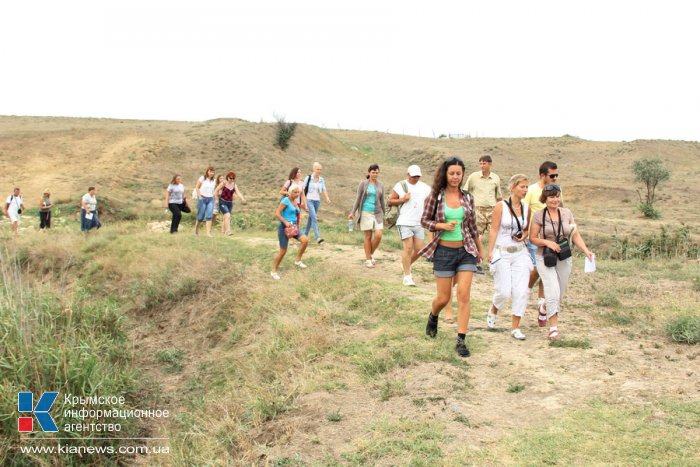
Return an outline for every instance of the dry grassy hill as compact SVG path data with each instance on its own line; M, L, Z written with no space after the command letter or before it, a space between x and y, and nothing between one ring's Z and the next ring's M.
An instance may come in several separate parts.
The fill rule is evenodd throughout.
M0 415L0 451L0 465L431 465L700 465L700 373L698 365L700 270L696 253L672 252L668 256L621 261L600 255L596 274L584 274L578 251L560 322L564 338L552 347L536 321L536 302L533 294L522 326L528 340L516 341L509 336L508 307L500 313L496 331L487 330L484 319L494 291L490 274L474 277L469 340L472 357L463 360L454 353L455 326L442 319L437 339L424 336L425 320L436 290L428 261L414 264L417 287L401 286L400 243L394 231L385 233L374 270L364 267L360 233L348 233L342 222L323 226L325 244L311 243L304 257L308 270L293 267L294 246L281 265L282 280L273 282L268 273L278 246L274 233L255 226L235 229L235 236L170 235L145 226L147 220L170 218L163 212L164 188L174 172L182 174L188 189L209 163L219 171L235 170L249 204L238 211L272 216L279 188L293 165L308 169L316 159L324 165L333 204L323 206L322 221L339 220L350 207L356 186L372 161L380 164L384 181L399 180L410 163L420 163L429 183L433 169L447 155L460 155L476 170L479 155L490 153L503 180L520 171L534 176L543 159L559 162L566 197L595 252L615 233L655 233L664 225L685 221L697 237L700 213L688 208L700 193L694 179L700 170L700 143L669 141L591 142L572 137L515 139L434 139L299 126L287 152L274 148L275 126L230 119L196 123L88 119L0 117L0 194L19 184L29 202L48 186L56 199L77 201L88 185L97 185L99 197L142 216L133 221L109 222L99 231L82 235L75 222L60 224L47 235L27 226L14 241L0 224ZM170 451L66 456L27 448L54 445L53 433L20 434L16 426L17 392L28 390L81 395L125 395L126 403L103 408L169 410L169 418L120 419L124 430L89 440L90 446L169 447ZM661 190L661 221L641 219L629 165L642 156L660 157L675 172ZM54 414L58 424L108 422L67 414L61 397Z
M142 212L163 205L163 188L174 173L181 173L188 189L209 163L220 172L231 170L237 171L239 184L250 201L249 209L270 212L274 207L279 187L293 165L307 172L314 160L322 163L334 204L323 208L327 213L339 216L348 210L357 184L364 176L367 166L374 161L380 164L384 181L393 183L402 177L407 164L418 163L424 168L425 181L430 182L434 168L448 154L464 157L469 170L478 170L478 156L490 153L494 159L494 170L505 182L512 174L522 172L536 178L538 165L547 158L559 163L566 199L587 232L631 234L640 231L656 231L663 224L685 222L696 233L700 224L700 211L687 209L700 194L700 187L695 180L700 171L700 142L671 141L594 142L568 136L557 138L496 138L440 139L403 136L374 132L328 130L300 124L286 153L273 146L276 125L225 119L202 122L179 122L27 117L0 117L0 161L5 168L0 175L0 192L9 194L13 185L19 185L27 199L33 202L45 188L50 188L56 199L75 199L90 185L97 185L99 195L109 197ZM658 221L643 220L635 208L638 198L630 167L633 160L647 156L661 158L673 172L671 181L661 186L658 205L664 216Z

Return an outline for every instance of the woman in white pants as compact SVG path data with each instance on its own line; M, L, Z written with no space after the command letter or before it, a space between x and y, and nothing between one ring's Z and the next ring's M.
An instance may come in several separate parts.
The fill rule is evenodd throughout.
M539 201L546 204L545 208L534 214L530 231L530 242L537 246L536 265L544 288L546 312L550 327L549 340L559 339L558 324L558 316L561 305L561 300L566 290L572 266L572 259L570 255L565 259L557 259L555 266L547 266L543 256L545 247L561 255L563 243L569 239L584 252L587 257L592 260L593 254L587 247L576 226L572 212L567 208L560 208L560 201L561 187L556 184L550 184L545 186ZM570 248L567 242L566 247Z
M516 174L509 180L510 195L509 199L499 202L494 208L489 236L488 252L491 272L493 273L495 290L491 307L487 314L487 328L495 329L497 312L505 306L507 300L512 299L512 305L511 334L515 339L524 340L525 336L520 329L520 322L527 305L529 276L533 266L525 242L528 237L528 221L529 215L527 203L522 201L528 190L528 178L522 174Z

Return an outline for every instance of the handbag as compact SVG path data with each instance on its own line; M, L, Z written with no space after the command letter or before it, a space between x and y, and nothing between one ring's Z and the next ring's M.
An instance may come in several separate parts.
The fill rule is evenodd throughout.
M298 234L299 236L299 230L297 224L289 224L291 225L285 227L284 230L285 234L288 238L292 238L297 236Z
M553 221L550 215L550 222L552 226L552 230L556 233L556 242L560 247L560 251L556 252L546 247L543 250L543 257L545 266L550 267L556 266L557 260L566 260L572 256L570 245L568 239L563 238L563 224L561 216L561 211L558 207L559 220L557 229L555 229ZM547 210L545 209L543 216L543 225L546 218Z
M553 250L547 247L543 247L543 260L546 267L555 267L557 263L557 253Z
M572 256L572 254L570 246L568 239L561 239L563 240L556 242L560 245L560 250L557 254L557 256L559 260L563 260L567 259Z

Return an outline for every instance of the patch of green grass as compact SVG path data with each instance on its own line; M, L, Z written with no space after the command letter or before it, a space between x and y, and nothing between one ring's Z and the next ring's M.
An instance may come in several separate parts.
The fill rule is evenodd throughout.
M617 297L617 293L608 291L604 293L597 296L595 302L594 302L596 306L607 307L620 307L621 303Z
M49 390L80 397L99 396L125 396L126 403L117 405L105 404L99 408L112 409L146 408L151 395L142 377L132 366L131 345L127 337L125 324L126 318L116 303L108 297L90 295L78 281L69 293L61 289L53 292L33 281L28 271L23 271L21 261L33 262L33 248L24 259L17 256L18 251L5 250L0 253L0 415L0 429L0 465L11 465L21 459L17 465L51 465L57 459L46 455L37 455L31 458L18 454L19 444L16 417L18 391L30 391L37 395ZM115 423L112 419L79 418L64 414L64 410L74 411L95 408L89 404L64 403L61 395L51 416L59 428L71 423ZM136 435L138 423L132 419L118 419L124 436ZM98 455L88 453L81 461L85 463L98 463L100 459ZM65 465L76 465L69 461Z
M507 386L506 392L511 393L518 393L522 392L525 388L525 384L515 383L509 383L508 388Z
M464 450L455 462L463 461L470 464L561 465L695 465L700 461L697 450L696 437L691 430L700 425L700 401L661 401L652 406L619 405L602 402L594 402L540 426L528 426L505 437L495 446L484 452Z
M692 290L696 292L700 292L700 276L696 276L691 278L691 286Z
M338 422L342 421L343 417L343 416L338 409L336 411L329 413L326 417L328 421L333 422Z
M469 418L464 415L461 414L454 417L454 421L455 421L464 425L470 428L472 426L470 421Z
M585 339L574 339L560 338L562 339L553 340L549 342L549 347L562 348L576 348L587 349L591 348L591 344L589 340Z
M393 397L397 396L406 395L406 387L404 381L398 381L386 380L380 389L380 401L386 401Z
M354 450L343 454L344 459L354 465L374 465L387 463L396 463L399 458L402 465L440 465L443 461L443 453L441 448L447 439L443 432L444 426L436 421L423 421L406 418L401 418L397 420L384 419L374 423L371 427L371 431L366 436L353 440Z
M604 313L604 317L610 322L617 325L628 325L634 322L634 318L631 316L620 311L617 310L610 313Z
M674 317L669 320L666 326L666 333L676 342L691 344L695 344L700 343L700 315L697 311L693 313L689 311L685 313Z
M183 367L183 361L185 354L183 351L175 348L170 348L159 351L156 355L156 360L160 363L164 364L164 371L170 373L178 373L182 371Z

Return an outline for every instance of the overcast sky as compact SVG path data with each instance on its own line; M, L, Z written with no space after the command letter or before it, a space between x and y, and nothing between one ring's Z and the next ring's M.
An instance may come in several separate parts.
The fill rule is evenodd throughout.
M698 10L694 1L565 1L317 0L193 1L167 0L18 1L4 1L0 9L0 114L182 120L202 120L233 117L254 121L272 121L277 114L293 121L328 127L385 131L426 136L452 133L494 137L553 136L569 134L592 140L674 139L700 140L700 76Z

